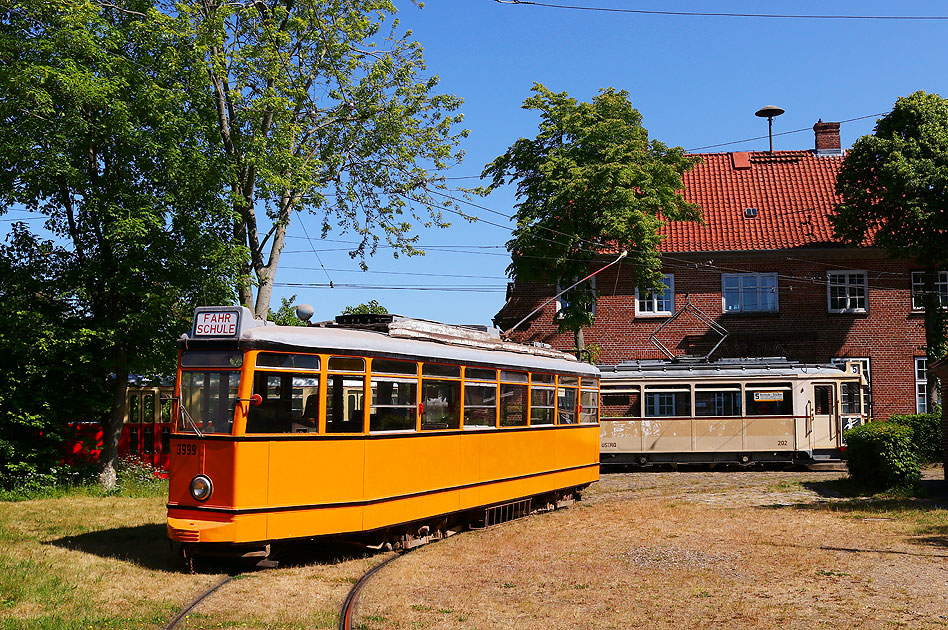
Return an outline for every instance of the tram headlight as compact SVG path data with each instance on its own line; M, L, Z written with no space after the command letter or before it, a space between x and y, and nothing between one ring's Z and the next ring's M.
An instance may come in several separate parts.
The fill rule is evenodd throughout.
M209 477L205 475L197 475L190 481L190 493L195 500L201 501L205 501L211 496L213 489L213 485Z

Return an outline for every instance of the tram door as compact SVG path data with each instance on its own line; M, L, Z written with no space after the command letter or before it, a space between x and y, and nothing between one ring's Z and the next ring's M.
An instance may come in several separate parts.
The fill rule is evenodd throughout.
M839 448L839 436L836 398L834 384L819 384L813 386L811 425L811 446L815 449Z
M156 450L156 429L155 425L157 394L156 390L130 391L127 400L128 454L144 463L154 466L158 465Z

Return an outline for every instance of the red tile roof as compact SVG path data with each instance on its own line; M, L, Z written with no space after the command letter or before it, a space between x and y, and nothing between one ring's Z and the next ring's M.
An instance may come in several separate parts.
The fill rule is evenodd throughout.
M776 151L772 153L754 152L699 154L704 162L684 175L685 200L700 203L705 224L679 221L668 222L661 231L666 236L660 248L664 252L732 251L739 250L769 250L808 247L835 247L841 245L834 237L828 216L840 199L835 192L836 177L842 162L842 156L817 157L811 151ZM745 217L746 208L757 208L756 218Z

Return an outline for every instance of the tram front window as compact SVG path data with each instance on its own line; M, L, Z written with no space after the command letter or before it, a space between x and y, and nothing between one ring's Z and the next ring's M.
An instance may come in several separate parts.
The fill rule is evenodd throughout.
M178 432L194 432L193 423L201 433L220 434L231 434L235 407L238 399L237 388L240 374L235 371L182 371L180 393L183 410L179 415L177 427Z

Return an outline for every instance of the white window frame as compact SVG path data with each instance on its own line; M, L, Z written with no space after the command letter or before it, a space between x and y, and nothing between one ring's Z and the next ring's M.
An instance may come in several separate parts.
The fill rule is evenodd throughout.
M567 297L569 290L558 297L556 301L556 317L559 318L563 317L560 312L569 305L569 301ZM587 281L589 284L591 289L595 294L596 288L596 277L594 276ZM592 305L592 309L590 313L592 316L596 316L596 306L597 300L594 299ZM563 285L557 282L556 291L558 295L563 289ZM576 282L578 278L569 282L566 286L570 286Z
M927 356L916 356L913 363L915 388L916 412L920 414L928 412L929 402L929 396L927 374Z
M653 293L648 295L644 298L640 298L640 291L637 286L635 290L635 317L665 317L673 315L675 310L675 301L674 274L663 274L663 281L666 286L666 290L657 295ZM660 301L667 301L670 305L670 310L659 310L659 305ZM641 302L647 302L651 308L641 309ZM667 300L664 299L667 294Z
M923 277L924 271L911 271L911 284L912 306L912 311L924 311L924 306L921 301L920 297L923 290ZM948 308L948 271L938 271L935 283L935 290L938 294L940 305L942 309Z
M828 312L833 313L868 313L868 299L869 295L868 286L868 273L864 270L832 270L827 272L827 304ZM847 303L854 299L854 296L850 295L850 289L861 286L863 290L863 298L864 306L860 307L837 308L833 308L832 303L832 290L835 285L844 288ZM862 284L850 284L850 278L853 275L860 275L862 279ZM843 283L833 281L833 276L844 276Z
M849 362L858 362L862 365L863 376L865 377L867 385L867 396L864 396L863 414L871 415L872 395L871 362L870 357L833 357L830 361L833 366L844 366Z
M760 273L751 272L747 273L721 273L721 292L722 314L751 313L774 313L779 312L779 287L777 273L773 272ZM744 281L752 278L755 280L759 307L754 309L744 308L743 299L745 290ZM727 309L725 286L728 279L738 279L738 295L739 303L737 309ZM774 296L773 303L773 308L766 308L760 307L762 294L761 281L765 278L773 278L773 286L771 290Z

